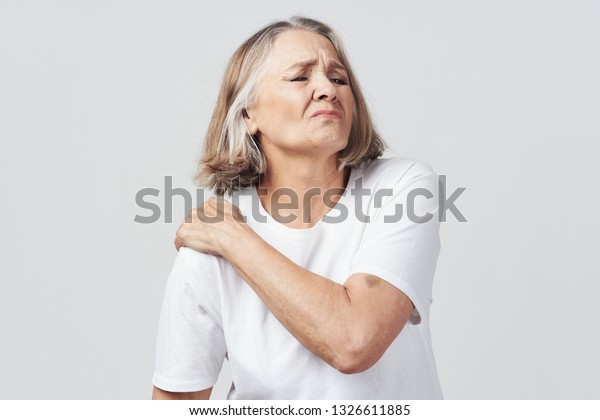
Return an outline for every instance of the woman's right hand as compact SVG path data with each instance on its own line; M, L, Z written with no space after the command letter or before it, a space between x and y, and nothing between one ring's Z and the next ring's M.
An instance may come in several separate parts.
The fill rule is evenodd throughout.
M238 208L228 201L222 198L211 197L200 207L191 210L181 224L177 231L174 243L177 250L183 246L205 253L218 256L225 256L227 248L228 239L240 240L243 235L253 231L244 223L244 218Z

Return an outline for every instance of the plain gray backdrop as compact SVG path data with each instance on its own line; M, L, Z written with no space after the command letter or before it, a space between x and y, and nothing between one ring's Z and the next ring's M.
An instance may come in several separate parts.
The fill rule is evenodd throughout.
M166 281L176 254L172 241L183 214L183 199L175 198L174 223L135 224L134 216L149 214L135 205L135 193L144 187L159 188L164 199L164 178L171 175L176 186L193 190L191 179L226 62L237 46L264 24L299 13L325 21L341 33L377 124L394 154L425 160L448 179L448 189L467 188L456 203L469 222L459 223L452 217L441 226L442 250L436 274L432 312L432 340L446 399L600 399L599 257L598 182L600 95L598 50L600 7L595 1L304 1L300 3L272 1L0 1L0 213L1 217L0 316L0 399L145 399L150 397L157 321ZM224 399L231 381L226 364L213 395Z

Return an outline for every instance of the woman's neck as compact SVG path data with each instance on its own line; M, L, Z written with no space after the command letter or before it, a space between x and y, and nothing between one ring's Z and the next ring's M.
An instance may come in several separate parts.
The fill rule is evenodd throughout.
M344 191L348 181L350 169L339 171L337 165L337 157L333 155L326 159L320 159L312 157L301 157L293 159L276 159L272 161L267 160L267 170L259 185L259 196L264 207L274 219L292 228L309 228L315 225L327 212L331 210Z

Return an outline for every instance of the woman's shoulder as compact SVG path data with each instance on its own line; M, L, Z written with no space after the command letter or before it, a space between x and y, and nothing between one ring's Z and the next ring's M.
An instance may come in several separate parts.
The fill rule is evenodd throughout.
M363 184L375 184L394 185L403 180L409 180L419 176L426 176L428 175L437 176L435 169L428 163L422 160L410 157L389 157L387 158L378 158L363 162L359 166L357 175L362 178Z
M180 247L177 258L182 261L181 262L193 275L197 279L206 278L208 273L213 276L222 271L222 258L209 254L200 252L187 247Z

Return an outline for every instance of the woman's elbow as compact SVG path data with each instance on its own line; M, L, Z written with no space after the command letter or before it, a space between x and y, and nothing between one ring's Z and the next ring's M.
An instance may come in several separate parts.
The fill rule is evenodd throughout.
M363 372L372 367L380 359L382 354L378 354L372 346L363 345L352 349L347 349L338 357L334 360L331 364L335 369L344 374L355 374Z

